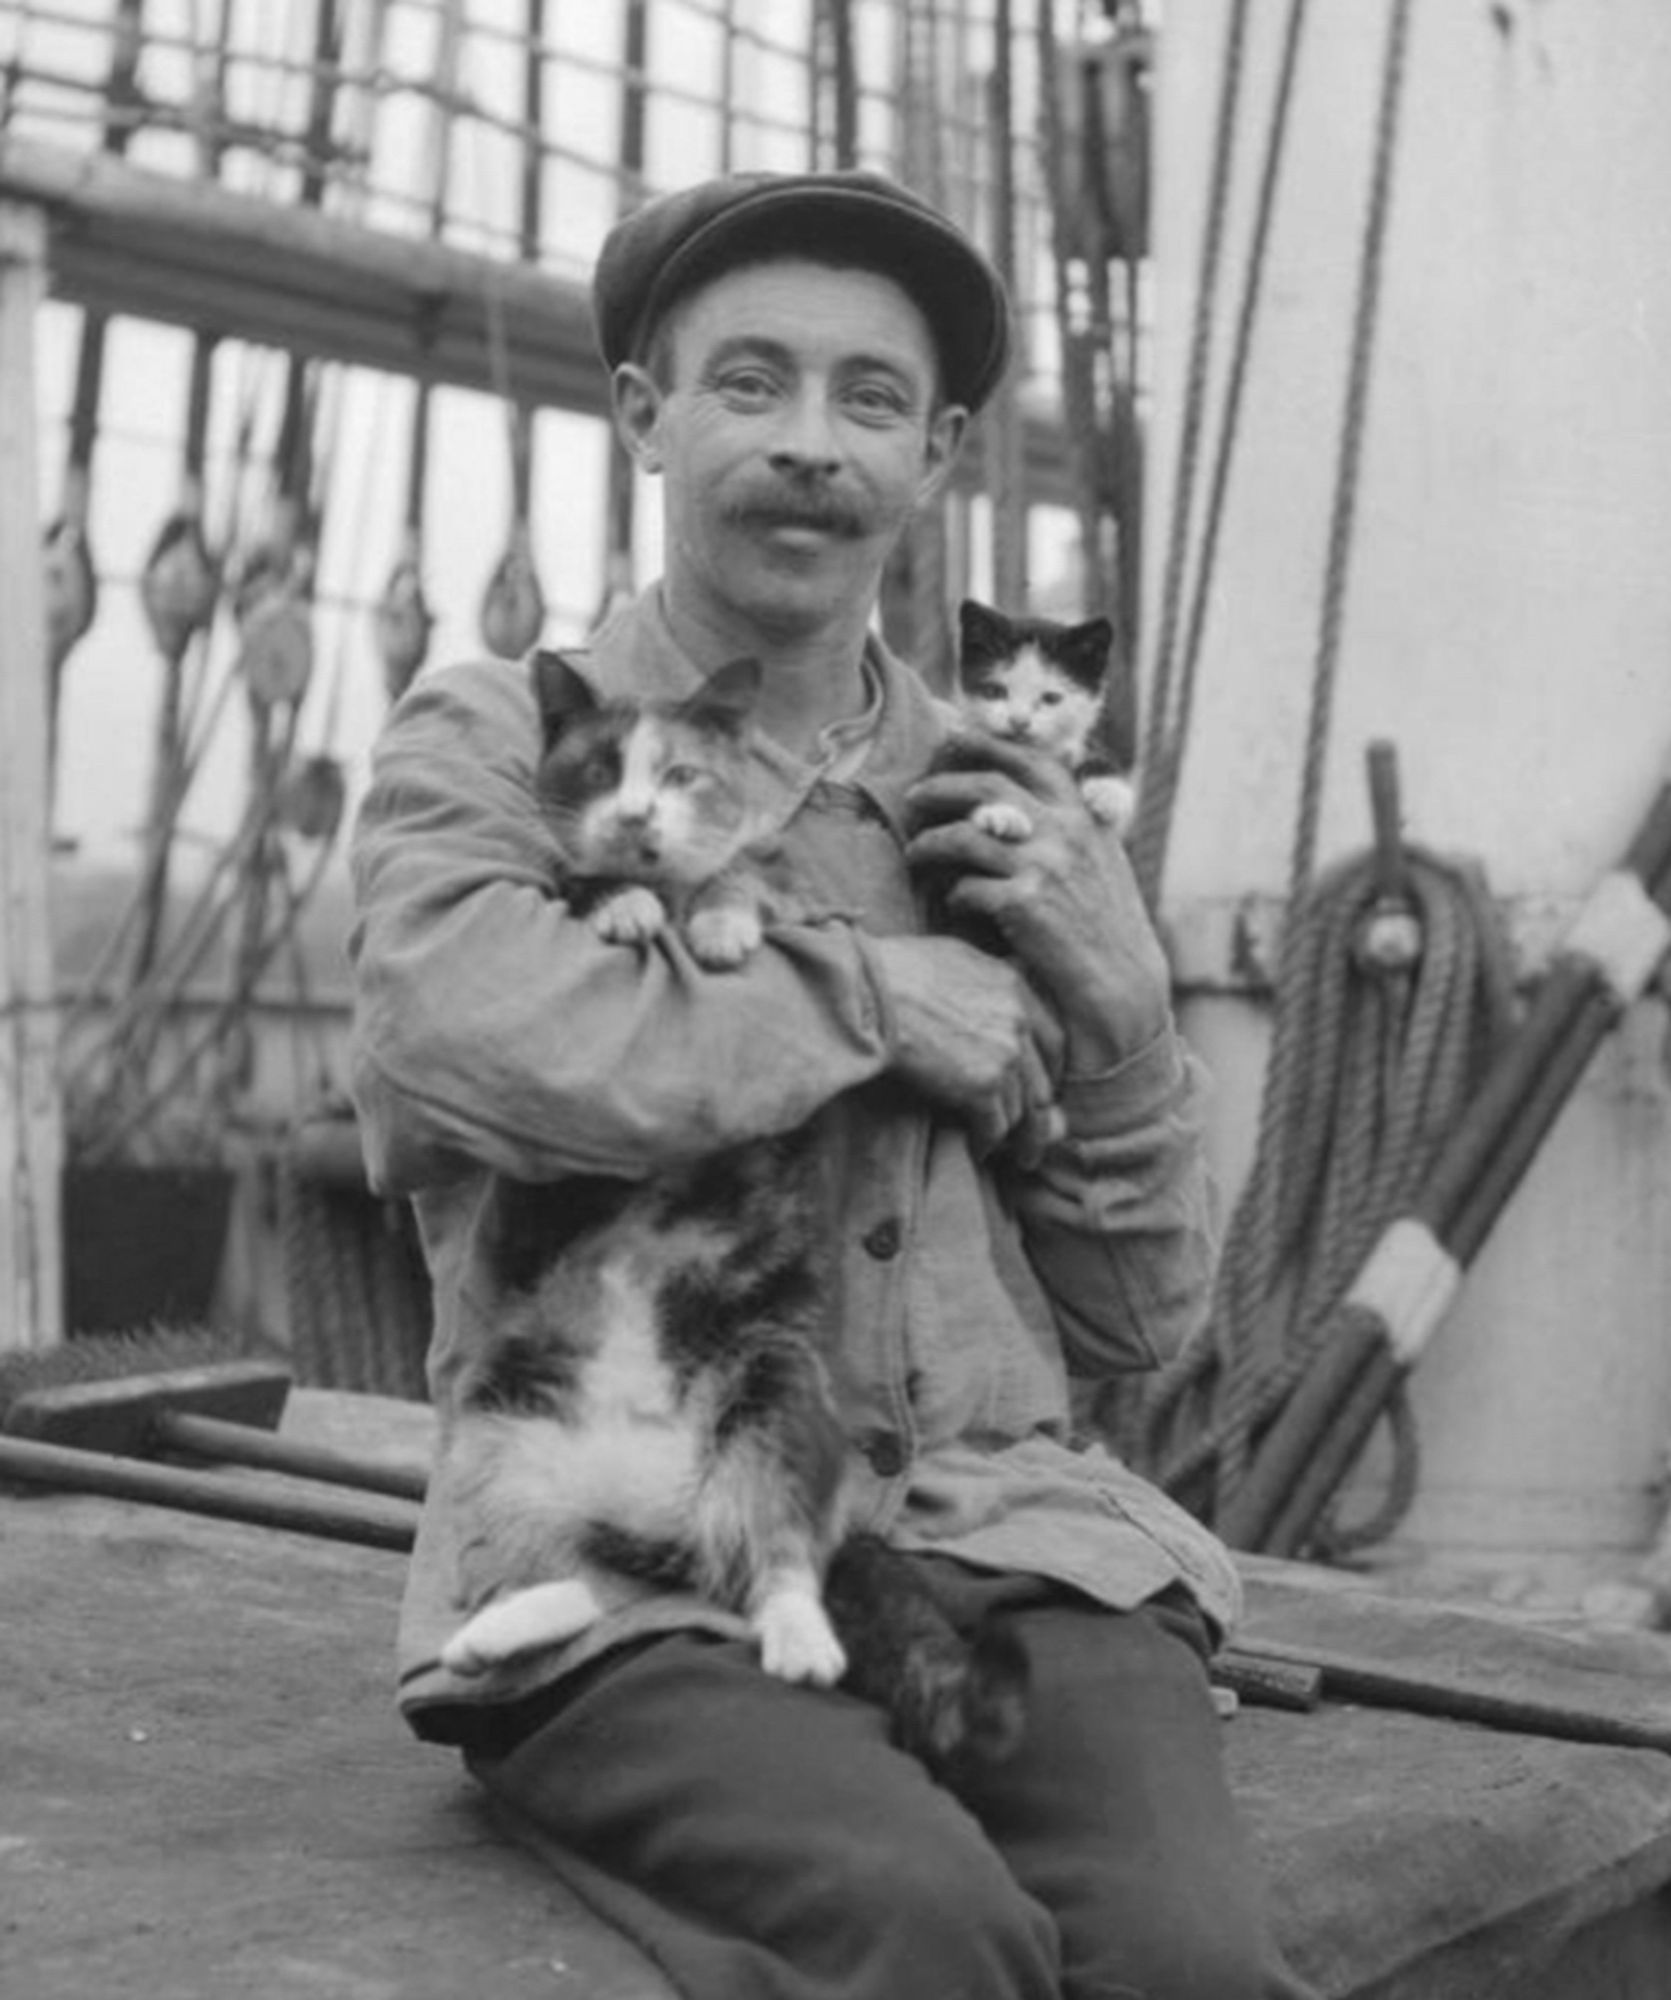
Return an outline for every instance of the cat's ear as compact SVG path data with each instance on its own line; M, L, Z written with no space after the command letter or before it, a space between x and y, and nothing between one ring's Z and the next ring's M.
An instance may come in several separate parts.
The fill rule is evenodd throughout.
M964 599L959 607L959 633L961 654L965 657L990 658L1005 655L1013 649L1013 635L1010 622L996 610L974 599Z
M1060 640L1059 650L1064 664L1086 685L1095 686L1102 682L1109 667L1114 637L1113 625L1107 616L1098 616L1069 628Z
M542 650L533 654L532 667L534 687L540 710L544 745L548 749L568 727L581 718L595 713L600 704L592 688L561 654Z
M683 715L694 723L737 735L745 729L757 704L763 679L763 669L760 661L752 656L744 656L720 666L683 706Z

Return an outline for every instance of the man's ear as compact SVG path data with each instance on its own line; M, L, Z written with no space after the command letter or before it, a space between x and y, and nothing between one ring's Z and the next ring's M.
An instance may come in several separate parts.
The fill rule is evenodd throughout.
M636 463L645 471L654 473L661 469L659 430L663 393L651 374L639 364L628 362L617 366L612 378L612 397L616 427L624 445Z
M939 409L930 422L926 439L924 473L919 485L917 500L919 505L924 505L935 497L945 484L955 464L968 428L969 414L965 406L950 404Z

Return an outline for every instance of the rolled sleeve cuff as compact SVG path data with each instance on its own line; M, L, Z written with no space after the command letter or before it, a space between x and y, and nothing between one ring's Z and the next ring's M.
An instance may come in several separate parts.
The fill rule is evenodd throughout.
M1172 1110L1191 1082L1194 1067L1175 1028L1168 1026L1142 1049L1108 1070L1086 1075L1064 1077L1058 1089L1058 1100L1072 1134L1082 1138L1118 1135L1159 1120Z

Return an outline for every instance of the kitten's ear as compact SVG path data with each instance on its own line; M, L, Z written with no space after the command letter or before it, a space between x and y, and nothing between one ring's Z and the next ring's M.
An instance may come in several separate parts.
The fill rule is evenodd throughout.
M600 705L592 688L561 654L542 650L534 653L532 660L533 683L541 715L544 746L547 750L573 722L596 711Z
M966 657L986 658L1003 655L1012 650L1013 636L1009 621L995 609L973 599L964 599L959 607L960 652Z
M720 666L683 706L683 714L693 722L731 733L741 733L747 726L758 700L763 678L763 669L759 660L751 656L744 656Z
M1098 616L1070 628L1062 639L1062 653L1075 672L1089 683L1094 684L1102 680L1109 666L1114 636L1113 623L1105 616Z

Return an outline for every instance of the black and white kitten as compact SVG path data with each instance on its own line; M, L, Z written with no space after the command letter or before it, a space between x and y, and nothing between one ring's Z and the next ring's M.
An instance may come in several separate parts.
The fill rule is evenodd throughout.
M836 1238L814 1152L801 1134L744 1145L634 1182L585 1176L542 1186L497 1182L484 1238L504 1304L491 1336L463 1379L439 1460L460 1524L460 1584L471 1614L442 1650L445 1665L466 1675L576 1636L607 1611L656 1590L687 1589L743 1616L758 1641L765 1670L790 1681L846 1686L889 1712L896 1739L937 1769L965 1753L994 1757L1013 1747L1021 1732L1026 1660L1000 1630L955 1634L900 1555L876 1536L846 1533L842 1490L848 1451L830 1365L828 1247ZM750 661L724 668L684 703L603 702L555 655L536 660L545 736L536 789L559 849L561 894L610 941L641 945L674 925L700 963L721 970L744 962L784 903L772 884L767 828L754 801L746 738L760 670Z
M1135 796L1131 776L1134 758L1129 725L1121 726L1130 700L1115 653L1113 625L1105 616L1071 624L1040 618L1011 617L974 599L960 604L956 703L965 721L977 732L1035 747L1057 758L1076 777L1082 798L1095 818L1123 833L1133 818ZM1025 809L1006 803L988 803L973 815L983 830L1001 839L1026 840L1033 828Z

